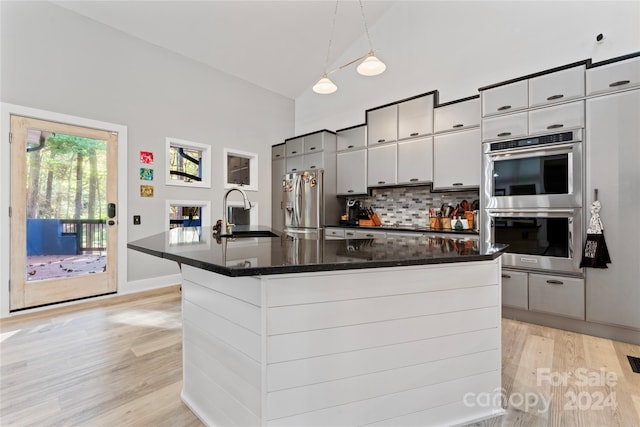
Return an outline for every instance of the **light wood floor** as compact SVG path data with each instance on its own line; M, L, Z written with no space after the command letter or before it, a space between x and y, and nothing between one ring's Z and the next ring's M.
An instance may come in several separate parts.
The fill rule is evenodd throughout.
M181 380L181 329L179 288L175 287L159 291L115 298L19 316L0 322L0 425L35 426L202 426L199 421L180 400ZM640 375L632 372L625 355L640 357L640 347L632 345L504 319L503 324L503 381L506 415L472 425L478 427L509 426L640 426ZM539 368L546 368L553 379L562 374L569 374L565 385L552 385L541 376ZM609 385L580 385L582 372L594 382L601 384L600 372L609 373ZM551 401L548 412L543 410L541 398ZM611 397L599 406L600 395ZM528 404L519 400L518 396L529 397ZM573 402L577 408L569 409Z

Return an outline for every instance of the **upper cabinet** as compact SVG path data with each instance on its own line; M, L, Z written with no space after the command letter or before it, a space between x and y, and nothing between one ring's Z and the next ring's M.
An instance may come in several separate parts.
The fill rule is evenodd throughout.
M482 113L483 117L507 113L525 109L529 107L528 94L528 80L523 80L512 83L503 85L485 90L482 95Z
M640 57L637 56L632 58L608 64L595 66L588 71L586 78L586 87L587 95L602 93L640 86Z
M325 135L322 131L318 133L316 133L304 136L303 145L303 149L305 154L323 150L324 146L324 141Z
M349 128L336 131L337 137L337 151L341 151L360 148L365 148L367 144L366 135L366 125L360 125Z
M285 145L284 143L272 146L272 160L275 160L284 159L286 155Z
M299 137L287 140L285 144L286 146L286 156L288 157L298 155L303 153L303 143L304 137Z
M585 93L585 65L575 67L566 69L536 77L529 80L529 107L543 106L556 103L584 97Z
M433 189L457 189L469 187L479 187L481 180L481 154L480 129L476 128L458 132L453 132L434 136L434 162Z
M397 181L398 184L415 184L429 182L433 181L433 136L398 142L397 154L398 158Z
M434 111L434 124L435 132L438 133L464 129L480 125L480 102L479 95L468 100L463 101L437 107Z
M433 133L433 124L434 94L427 95L401 102L398 105L398 138L399 140L421 136L428 135Z
M397 140L398 108L396 103L392 105L367 111L366 113L367 121L367 141L369 147L377 144L396 141Z

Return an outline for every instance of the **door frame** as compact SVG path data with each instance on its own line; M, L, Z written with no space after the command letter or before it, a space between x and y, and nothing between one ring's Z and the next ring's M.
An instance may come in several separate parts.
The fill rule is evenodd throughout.
M127 283L127 172L128 168L127 159L127 126L105 122L7 103L0 103L0 318L8 317L10 308L9 276L10 268L10 221L9 217L10 195L10 144L9 140L10 118L12 114L50 121L117 132L118 136L118 197L118 212L123 214L118 215L117 275L116 284L118 290Z

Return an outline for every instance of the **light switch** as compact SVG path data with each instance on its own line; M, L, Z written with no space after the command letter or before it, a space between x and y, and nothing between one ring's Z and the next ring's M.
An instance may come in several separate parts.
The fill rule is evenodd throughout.
M133 218L133 224L136 225L140 225L141 223L141 216L139 215L134 215Z

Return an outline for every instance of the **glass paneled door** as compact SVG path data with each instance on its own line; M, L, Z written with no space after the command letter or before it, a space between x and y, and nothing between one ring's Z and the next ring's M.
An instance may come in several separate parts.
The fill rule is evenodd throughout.
M10 311L116 292L117 226L117 133L19 116L11 116L11 244Z

